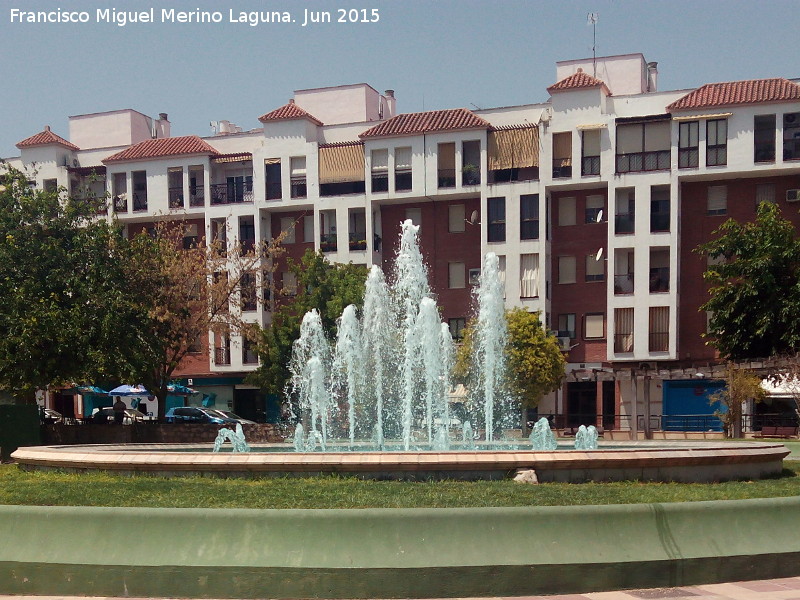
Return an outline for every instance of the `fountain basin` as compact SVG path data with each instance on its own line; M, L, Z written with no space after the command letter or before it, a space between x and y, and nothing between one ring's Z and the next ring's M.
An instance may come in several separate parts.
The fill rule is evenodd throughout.
M548 451L514 450L492 450L490 445L482 450L442 452L346 452L304 453L290 452L286 445L267 445L272 452L230 453L210 453L210 445L146 444L46 446L20 448L11 456L24 469L103 470L127 473L149 473L164 476L195 475L235 476L309 476L332 473L379 479L499 479L511 477L519 470L535 469L539 481L567 482L632 480L699 482L760 478L781 474L783 459L790 453L783 444L762 442L668 442L639 441L616 445L612 448L587 451L568 450Z

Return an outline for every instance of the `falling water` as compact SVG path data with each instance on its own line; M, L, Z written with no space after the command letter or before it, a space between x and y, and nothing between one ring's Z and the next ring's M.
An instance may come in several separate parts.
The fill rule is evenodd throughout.
M348 431L351 449L354 445L356 432L356 407L357 397L363 387L364 375L364 358L362 345L360 325L357 317L355 305L347 305L338 322L338 330L331 375L331 396L335 398L344 397L347 403L348 411Z
M598 433L595 426L591 424L588 428L584 425L581 425L576 433L574 445L575 449L580 450L592 450L597 449L598 445L597 441L598 439Z
M425 403L425 424L427 431L428 441L433 442L433 429L435 412L442 419L442 405L446 400L446 391L442 386L444 376L440 337L441 325L437 308L435 302L430 298L423 298L420 304L420 309L415 325L414 340L419 346L419 353L424 374L423 386Z
M549 421L545 417L541 417L535 424L529 438L532 445L533 450L546 450L551 451L557 449L557 441L550 427Z
M494 414L496 406L504 404L501 392L502 382L504 374L504 353L507 337L502 281L499 274L499 261L495 253L488 253L485 257L477 295L478 303L478 313L475 333L476 349L476 360L478 368L478 381L477 392L483 396L485 427L485 438L488 442L493 440L495 424Z
M384 401L388 397L390 373L386 373L386 367L391 367L390 359L393 348L392 340L395 329L391 324L392 312L389 291L382 271L378 266L373 265L367 278L362 319L362 331L367 372L374 373L374 411L375 425L373 431L373 439L378 449L383 450L385 434L384 421Z

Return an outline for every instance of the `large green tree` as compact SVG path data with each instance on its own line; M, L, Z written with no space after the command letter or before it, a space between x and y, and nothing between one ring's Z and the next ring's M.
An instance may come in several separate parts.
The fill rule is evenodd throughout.
M779 207L775 203L764 202L757 207L756 221L743 223L730 219L716 230L714 239L698 247L697 251L714 259L714 264L709 266L703 277L711 284L709 299L700 309L712 312L709 324L708 340L726 359L741 359L763 357L797 352L800 348L800 242L793 224L782 217Z
M297 285L296 296L284 298L275 311L271 326L257 332L256 339L261 366L248 377L249 381L271 393L282 394L290 375L288 367L291 358L292 344L300 336L300 326L305 313L315 308L319 311L325 333L332 339L336 333L336 321L346 306L353 304L360 308L363 304L364 289L367 273L366 267L350 264L330 264L322 253L308 250L299 262L288 259L289 271L295 274ZM277 290L277 295L285 296L290 290Z
M105 198L71 198L62 190L41 190L30 185L25 174L6 165L0 165L0 386L14 395L20 402L33 402L35 390L53 383L97 381L116 375L125 369L126 361L119 349L118 334L130 326L130 307L123 282L125 243L118 228L97 216Z
M538 313L532 313L520 308L515 308L505 312L508 331L508 340L505 353L507 376L506 385L512 397L519 402L522 409L535 408L545 394L557 390L565 376L566 362L558 344L557 338L543 328ZM465 330L463 341L458 350L453 376L458 380L468 383L473 369L474 327L475 321L471 320Z

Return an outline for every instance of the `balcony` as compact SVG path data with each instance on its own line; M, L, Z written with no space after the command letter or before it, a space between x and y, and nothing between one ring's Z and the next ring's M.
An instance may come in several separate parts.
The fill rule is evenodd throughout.
M625 154L618 154L616 157L616 173L639 172L653 171L660 170L670 170L671 150L660 150L658 151L637 152Z
M366 232L362 231L363 232L353 232L349 233L349 249L352 251L364 251L367 249Z
M388 174L384 173L382 174L373 174L371 177L371 189L372 193L388 192L389 184Z
M582 175L587 176L600 175L600 156L584 156L582 160Z
M214 364L218 366L228 366L231 364L230 357L230 349L226 347L219 347L214 349Z
M456 183L456 173L455 169L438 169L438 188L451 188L455 187Z
M333 233L328 234L322 234L320 237L320 250L323 252L337 252L337 234Z
M615 234L629 234L634 233L635 229L634 225L635 219L633 214L627 213L629 214L621 214L615 215Z
M220 205L238 203L252 203L254 199L253 190L252 177L244 180L232 181L225 183L211 185L211 205Z
M572 168L571 164L564 164L566 161L562 159L555 159L553 162L552 176L554 179L559 178L570 178L572 175Z
M203 186L198 185L200 186L190 187L190 207L203 207L205 204L205 197L204 190Z
M478 166L471 164L466 164L462 170L462 186L466 186L479 185L481 182L481 176L480 169Z
M651 213L650 220L650 228L651 232L669 232L670 228L670 217L669 213Z
M650 269L649 289L650 293L660 293L669 292L669 267L656 267Z
M412 170L402 170L396 169L395 174L395 191L407 191L412 189Z
M138 212L147 211L148 207L147 194L145 193L134 193L133 198L133 211Z
M184 203L183 186L179 187L170 187L168 190L168 205L170 209L180 209L184 208Z
M619 295L628 294L632 294L634 290L634 276L632 272L628 274L614 275L614 294Z
M114 211L120 213L128 211L127 199L125 195L118 195L114 197Z
M290 192L291 194L291 198L307 198L307 181L305 177L293 177L290 182L291 188ZM278 190L278 198L280 198L280 190ZM270 199L276 199L269 196L267 197Z

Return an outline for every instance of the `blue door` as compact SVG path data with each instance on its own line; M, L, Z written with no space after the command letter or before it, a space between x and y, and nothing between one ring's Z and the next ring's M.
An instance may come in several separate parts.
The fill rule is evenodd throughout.
M723 425L719 418L714 415L715 411L719 410L723 412L727 409L718 402L710 403L710 396L725 387L724 381L712 380L677 380L663 382L663 406L662 429L666 431L723 431Z

